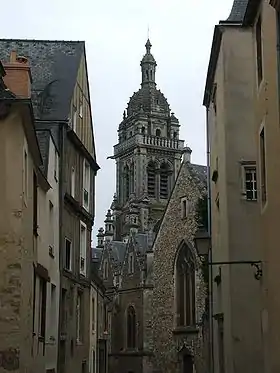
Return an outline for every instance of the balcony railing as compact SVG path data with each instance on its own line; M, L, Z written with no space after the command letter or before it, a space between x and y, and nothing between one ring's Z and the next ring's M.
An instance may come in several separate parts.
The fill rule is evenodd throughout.
M137 134L126 140L114 146L114 155L118 154L132 147L137 146L149 146L169 149L178 150L183 150L184 146L184 140L170 139L171 138L160 137L149 135L141 134Z

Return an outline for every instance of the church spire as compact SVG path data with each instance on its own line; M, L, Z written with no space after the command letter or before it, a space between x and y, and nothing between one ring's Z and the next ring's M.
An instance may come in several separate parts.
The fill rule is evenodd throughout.
M143 58L140 65L141 65L142 77L142 86L147 84L151 85L155 85L155 73L157 64L152 54L151 53L151 49L152 45L149 39L148 39L145 45L146 49L146 53Z

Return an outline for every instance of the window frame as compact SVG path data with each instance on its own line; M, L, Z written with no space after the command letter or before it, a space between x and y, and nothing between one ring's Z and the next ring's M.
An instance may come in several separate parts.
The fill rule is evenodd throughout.
M83 292L79 290L77 291L76 310L76 339L77 343L82 343L83 341ZM80 303L79 301L80 299Z
M126 313L126 348L132 350L137 348L137 328L136 311L134 306L130 304L127 308Z
M251 202L256 202L258 199L258 182L257 171L256 162L254 161L248 161L244 162L244 160L241 164L242 170L242 195L244 200ZM250 191L247 187L247 173L253 171L255 176L255 177L252 181L253 184L255 184L256 188L251 190L251 191L254 197L255 194L255 198L248 198L248 192L250 192Z
M91 170L89 162L85 159L84 158L83 169L83 194L82 198L83 202L83 206L87 212L88 211L90 210L90 197L91 179ZM85 193L87 193L87 200L86 202Z
M82 221L80 221L80 239L79 243L80 253L79 272L84 276L86 276L87 272L87 225ZM84 232L84 238L82 236L82 232ZM82 260L83 262L83 269L82 266Z
M257 20L255 24L255 35L256 55L256 69L258 88L261 84L263 80L263 50L262 29L262 17L261 13L257 16Z
M264 206L267 202L267 179L266 150L266 134L265 127L266 126L262 125L259 135L259 141L260 161L260 185L261 197L262 205Z
M72 260L73 251L72 248L72 240L71 240L67 237L65 237L64 243L65 253L64 266L63 266L65 270L70 271L68 272L72 272L73 269L72 266L73 265ZM66 242L69 242L70 246L69 264L69 268L67 268L66 263L67 265L66 260L67 257L66 252Z

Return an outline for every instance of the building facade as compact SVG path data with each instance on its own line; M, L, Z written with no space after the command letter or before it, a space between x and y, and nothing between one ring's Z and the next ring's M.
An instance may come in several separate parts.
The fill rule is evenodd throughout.
M179 121L171 111L165 97L157 88L155 78L156 62L151 53L151 44L149 39L146 44L146 53L141 62L142 87L132 95L118 130L119 142L114 148L114 158L116 162L116 191L111 208L106 214L105 229L101 228L98 233L98 245L93 251L94 256L99 259L99 272L107 289L107 295L112 302L111 321L111 347L109 351L109 372L131 372L136 373L161 371L166 372L183 371L190 372L205 372L198 355L201 351L202 316L205 304L205 294L201 279L200 263L194 251L192 240L197 227L196 214L196 202L205 192L205 167L190 164L191 149L184 146L184 141L179 139ZM176 335L176 308L174 304L176 288L173 264L184 265L185 261L192 267L192 286L196 286L196 290L192 289L192 320L188 319ZM181 217L181 206L187 207L187 195L191 206L190 220ZM170 214L175 221L179 217L178 230L173 226L167 229L166 219L170 219ZM171 294L163 290L168 282L172 287ZM163 294L165 300L171 296L167 303L158 301ZM163 260L164 255L170 259L170 267ZM176 257L180 246L183 250L177 261ZM196 173L204 180L200 183L196 178ZM160 274L162 260L166 265ZM187 266L182 271L182 276L186 276ZM183 153L185 158L184 165L180 161ZM182 204L180 193L186 197ZM163 250L164 241L168 247ZM184 311L189 312L190 307L186 307ZM166 327L166 334L160 335ZM186 315L182 309L182 319ZM168 349L172 352L164 354ZM173 236L174 242L170 245Z
M35 370L35 355L41 363L43 363L42 344L37 345L40 351L34 349L34 316L42 311L34 306L34 290L36 274L45 273L37 262L37 186L43 190L48 190L49 186L41 170L43 163L36 137L33 114L29 99L31 90L30 79L30 67L27 60L19 57L13 52L4 65L6 72L1 63L0 96L0 129L1 155L0 167L2 175L0 183L1 197L0 232L1 281L0 290L1 294L0 323L0 346L1 356L0 371L31 372L37 371L41 372L46 371L41 369Z
M228 20L219 23L215 29L205 91L204 101L207 111L207 126L210 157L211 215L212 261L232 262L230 264L213 267L213 315L215 319L213 329L213 351L214 369L220 372L248 371L261 372L277 372L279 368L278 344L279 332L275 316L279 313L276 287L278 282L279 262L273 234L279 202L278 194L279 180L277 171L279 160L277 156L279 149L279 53L277 47L279 39L279 1L239 1L235 0ZM254 271L249 263L232 263L234 261L260 261Z
M56 371L63 372L81 371L86 372L89 368L89 339L88 326L90 322L90 299L91 277L90 272L91 250L91 232L94 219L94 180L98 167L96 161L85 51L84 42L20 40L0 40L0 54L3 61L7 60L10 52L16 50L19 55L28 57L32 75L31 96L39 142L43 133L49 132L51 140L49 151L49 169L52 174L49 183L55 179L55 188L51 193L59 193L59 203L51 201L51 195L44 196L40 194L40 200L48 199L46 208L50 219L51 211L58 208L59 226L59 243L55 229L54 236L48 236L54 243L42 242L42 247L48 244L49 248L45 252L50 256L39 259L49 264L49 269L56 266L59 261L60 277L57 292L59 296L59 326L55 337L50 334L51 340L46 340L47 336L42 336L42 344L53 357L51 350L55 339L58 344L58 354ZM40 213L40 218L47 218ZM40 143L44 147L44 140ZM44 293L50 294L48 289Z

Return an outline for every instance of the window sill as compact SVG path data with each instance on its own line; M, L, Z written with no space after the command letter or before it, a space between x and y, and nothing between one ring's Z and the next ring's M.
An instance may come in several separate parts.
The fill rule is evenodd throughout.
M177 326L173 331L174 334L197 334L199 332L199 328L196 326Z

